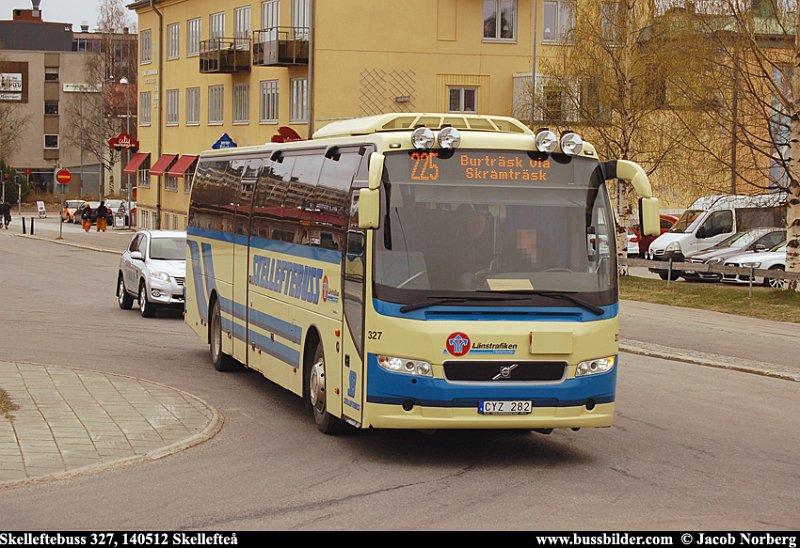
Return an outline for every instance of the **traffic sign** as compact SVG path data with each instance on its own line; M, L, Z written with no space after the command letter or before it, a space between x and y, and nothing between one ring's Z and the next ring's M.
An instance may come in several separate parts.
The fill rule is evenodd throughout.
M56 173L56 180L62 185L67 185L71 180L71 174L69 170L65 169L62 169Z

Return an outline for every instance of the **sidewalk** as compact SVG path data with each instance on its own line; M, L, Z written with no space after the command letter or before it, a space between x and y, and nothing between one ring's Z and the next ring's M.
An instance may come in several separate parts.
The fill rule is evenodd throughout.
M215 409L196 397L165 385L109 373L52 365L0 362L0 385L8 397L5 409L0 408L0 489L71 476L107 468L158 459L208 440L221 429L222 419Z

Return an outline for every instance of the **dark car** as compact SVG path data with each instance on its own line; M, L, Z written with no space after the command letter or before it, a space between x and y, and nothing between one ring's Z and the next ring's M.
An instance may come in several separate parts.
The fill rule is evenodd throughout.
M97 209L101 202L93 201L89 202L85 202L74 212L74 222L79 225L82 221L82 214L88 204L91 208L91 220L92 224L96 224L97 214ZM113 217L114 213L110 207L108 207L108 202L106 202L106 206L108 209L106 219L108 226L113 226Z
M694 263L711 265L724 263L726 259L743 254L766 251L781 243L786 241L786 230L775 228L756 228L735 233L712 247L687 256L685 261ZM709 281L721 281L722 275L718 273L690 271L684 271L681 276L688 281L704 280Z

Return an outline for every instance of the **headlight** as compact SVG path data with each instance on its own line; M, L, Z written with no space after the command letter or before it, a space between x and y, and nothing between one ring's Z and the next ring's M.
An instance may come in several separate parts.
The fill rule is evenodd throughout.
M428 362L399 357L395 357L380 355L377 358L379 366L388 371L418 376L423 376L432 377L432 370L431 366Z
M681 251L680 243L678 242L673 242L669 244L668 244L665 249L664 251L668 253L671 252L675 252L680 253Z
M543 129L538 132L535 138L535 142L538 152L551 153L555 151L558 143L558 139L555 133L547 129Z
M151 273L151 277L157 279L167 282L171 281L170 280L170 275L164 272L158 272L154 271L152 272Z
M740 264L742 265L740 266L749 268L751 267L754 268L758 268L761 266L761 262L745 262Z
M716 257L714 258L712 258L707 261L706 260L706 264L717 264L722 262L723 260L722 258Z
M576 377L608 372L615 366L616 356L609 356L611 357L602 358L580 362L577 367L576 372Z
M411 136L413 147L418 150L429 150L432 148L435 141L435 137L433 133L429 128L424 127L420 127L415 129Z
M461 139L460 131L453 127L445 127L439 132L438 139L441 148L446 149L455 149L460 145Z
M577 155L582 151L583 143L582 139L578 134L571 132L563 135L560 142L562 152L569 155Z

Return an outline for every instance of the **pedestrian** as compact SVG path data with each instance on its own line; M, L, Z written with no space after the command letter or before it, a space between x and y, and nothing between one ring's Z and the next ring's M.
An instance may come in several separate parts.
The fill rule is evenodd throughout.
M83 229L84 227L85 233L89 231L92 225L92 210L90 204L86 203L81 214L81 218Z
M11 207L9 203L4 201L0 206L0 213L2 217L3 226L7 230L9 225L11 221Z
M105 206L105 202L101 201L96 211L96 221L97 231L106 231L107 223L108 208Z

